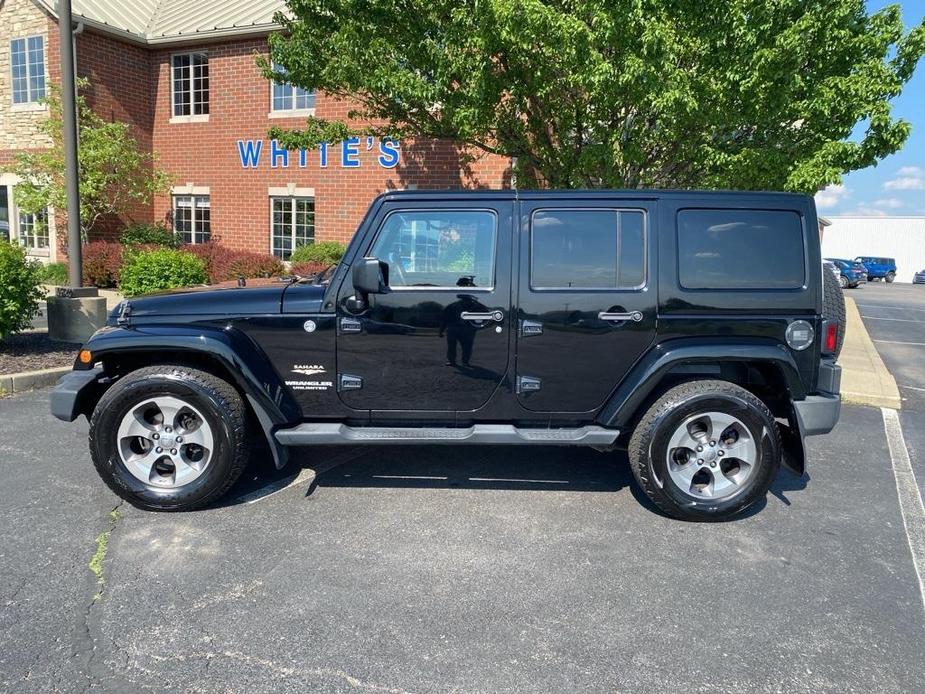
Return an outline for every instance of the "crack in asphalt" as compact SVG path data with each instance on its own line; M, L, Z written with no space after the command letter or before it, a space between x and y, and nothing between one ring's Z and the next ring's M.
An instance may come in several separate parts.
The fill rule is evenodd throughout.
M78 625L72 656L81 660L81 671L86 680L86 692L100 685L103 680L109 678L111 673L98 659L97 637L100 633L97 610L92 609L104 598L106 562L109 541L113 533L117 529L121 515L120 510L124 502L120 500L107 514L107 527L96 538L96 548L88 563L87 591L91 596L83 612L81 623ZM117 644L112 643L113 652L119 650Z

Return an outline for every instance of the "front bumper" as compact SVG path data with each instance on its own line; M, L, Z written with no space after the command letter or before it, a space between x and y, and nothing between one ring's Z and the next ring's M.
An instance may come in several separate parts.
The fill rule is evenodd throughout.
M90 370L69 372L62 377L51 393L50 406L52 415L61 420L69 422L74 421L83 411L82 404L99 385L98 380L103 374L102 366Z

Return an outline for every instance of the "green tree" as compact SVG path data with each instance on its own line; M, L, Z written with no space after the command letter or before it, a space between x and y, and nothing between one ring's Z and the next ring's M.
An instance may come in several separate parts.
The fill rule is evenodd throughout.
M925 50L925 25L905 32L898 5L868 15L863 0L301 0L288 0L291 17L276 15L285 30L270 39L272 61L261 61L266 76L358 102L352 118L368 119L382 127L354 128L349 123L310 118L302 130L270 132L293 150L355 134L455 139L484 151L514 157L520 186L703 187L813 191L900 149L909 136L909 123L892 117L890 100L899 95Z
M78 84L77 104L79 149L80 223L84 236L101 217L110 215L125 216L137 205L150 203L155 195L165 192L169 186L169 177L157 167L154 154L142 150L130 133L128 124L118 121L106 121L94 112L80 93L88 86L82 79ZM50 113L38 128L52 143L51 148L21 152L16 158L13 170L23 180L13 189L17 204L23 212L39 213L50 206L62 212L66 210L66 194L61 100L59 87L53 86L45 101Z

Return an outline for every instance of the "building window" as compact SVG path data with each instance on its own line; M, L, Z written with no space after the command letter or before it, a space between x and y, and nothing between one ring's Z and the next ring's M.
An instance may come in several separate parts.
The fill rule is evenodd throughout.
M307 111L315 108L315 90L308 90L285 83L273 82L272 89L272 112L297 111ZM285 68L274 63L274 69L277 73L286 74Z
M179 234L184 243L198 244L208 242L211 234L210 225L210 196L194 195L175 195L173 208L174 226L174 231Z
M20 244L30 250L45 249L49 248L49 231L47 217L47 213L31 214L19 212L19 238Z
M45 74L43 40L43 36L33 36L25 38L12 39L11 45L12 91L14 104L36 103L45 96Z
M173 117L206 115L209 113L209 76L208 57L206 53L196 52L195 53L177 54L172 56L172 71Z
M272 213L272 253L283 260L289 260L293 250L297 247L314 243L315 222L314 217L314 199L306 197L275 197L271 199Z

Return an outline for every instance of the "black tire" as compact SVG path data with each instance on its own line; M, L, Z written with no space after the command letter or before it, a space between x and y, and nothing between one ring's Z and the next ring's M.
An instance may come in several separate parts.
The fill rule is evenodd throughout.
M848 288L849 286L849 282L845 276L844 275L840 275L838 279L839 281L839 286L843 289Z
M895 273L891 271L887 273L885 277L885 282L890 283L894 282L895 278Z
M630 439L628 455L633 474L642 489L658 508L668 515L678 519L692 521L722 521L731 519L764 498L779 469L781 453L780 434L775 419L762 401L745 389L726 381L708 380L684 383L669 390L649 408L637 425ZM698 499L681 489L668 474L668 442L675 430L691 417L708 412L719 412L732 415L744 424L756 444L757 456L753 472L731 496L721 499Z
M846 320L845 301L843 291L833 274L823 267L823 289L824 301L823 312L824 318L837 321L838 325L838 336L834 355L836 359L839 357L843 344Z
M100 399L90 419L89 447L94 464L101 477L116 494L138 508L160 511L184 511L200 508L215 501L228 491L246 467L249 452L246 435L246 409L241 397L231 385L216 376L190 367L175 365L157 365L136 370L118 380ZM196 407L207 421L214 440L214 451L200 476L185 485L171 489L164 489L138 479L125 467L118 449L118 430L124 416L134 407L155 396L170 396L181 399Z

